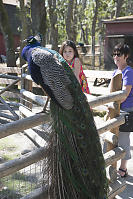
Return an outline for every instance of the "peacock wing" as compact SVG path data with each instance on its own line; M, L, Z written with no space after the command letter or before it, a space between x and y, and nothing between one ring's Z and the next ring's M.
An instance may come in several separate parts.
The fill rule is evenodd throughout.
M73 99L68 87L71 83L72 83L67 74L63 65L63 63L60 63L58 59L53 54L49 52L44 48L36 48L31 52L33 62L40 67L41 75L42 75L44 84L46 84L51 90L55 98L58 102L63 108L68 110L72 108L73 106Z

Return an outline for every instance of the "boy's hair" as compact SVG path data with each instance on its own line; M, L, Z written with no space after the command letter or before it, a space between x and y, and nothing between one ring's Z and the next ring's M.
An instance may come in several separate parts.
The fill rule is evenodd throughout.
M79 58L79 56L76 46L74 42L70 40L66 40L68 41L64 41L61 46L59 50L59 52L63 57L63 52L66 46L71 46L69 47L73 48L74 52L74 58L77 57Z
M123 55L125 56L130 55L130 49L128 45L126 44L118 43L120 44L117 44L114 48L113 53L118 52L119 52Z

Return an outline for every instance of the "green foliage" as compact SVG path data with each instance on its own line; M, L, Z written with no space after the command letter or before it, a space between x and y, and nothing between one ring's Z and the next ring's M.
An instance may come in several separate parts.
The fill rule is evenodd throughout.
M86 0L86 4L83 5L83 0L76 0L78 1L74 1L74 8L77 11L73 10L74 16L76 19L76 23L74 20L73 24L77 33L77 37L76 41L79 42L83 42L83 37L81 37L82 33L81 27L83 28L84 32L87 32L86 39L87 40L89 44L91 44L92 24L94 13L95 12L96 0ZM96 33L95 38L96 36L96 40L98 43L98 38L100 34L103 38L105 34L105 28L103 25L102 21L105 19L111 19L115 17L116 8L116 4L117 5L115 0L99 0L98 16L96 24ZM68 6L68 0L56 0L56 9L52 10L54 11L52 12L57 14L57 22L56 27L58 27L58 43L60 44L65 40L67 39L66 26L66 17ZM131 0L124 0L122 6L120 14L120 16L124 16L133 14L133 1ZM48 4L48 0L45 0L45 4L47 9L47 37L47 41L48 45L51 41L49 34L50 36L50 25L49 14L48 10L49 10ZM28 21L31 21L30 9L30 3L28 6L27 13Z

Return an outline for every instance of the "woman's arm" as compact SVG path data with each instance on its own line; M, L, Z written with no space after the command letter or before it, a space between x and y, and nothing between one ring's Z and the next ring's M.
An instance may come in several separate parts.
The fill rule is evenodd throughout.
M121 103L125 101L129 94L131 90L132 86L133 85L124 85L122 89L123 90L127 91L126 92L126 96L121 102Z
M75 58L74 67L74 73L80 84L79 74L80 74L81 63L79 59L80 58Z

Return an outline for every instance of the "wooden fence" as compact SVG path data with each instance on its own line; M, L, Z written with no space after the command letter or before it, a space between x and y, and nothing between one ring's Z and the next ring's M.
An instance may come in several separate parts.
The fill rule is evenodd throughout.
M104 155L105 163L106 163L107 177L109 181L109 185L110 189L108 194L108 198L111 199L115 198L115 196L124 190L126 186L125 180L118 175L116 171L116 164L123 156L124 158L125 153L123 149L117 146L118 131L118 127L125 122L124 115L119 115L119 100L123 99L126 95L124 91L114 91L107 95L92 98L92 96L86 94L88 102L92 109L93 109L101 105L105 106L104 105L108 103L114 102L113 105L110 105L111 109L114 110L114 114L112 118L103 123L98 129L99 136L101 136L103 140L107 142L107 151ZM33 104L38 106L38 110L46 104L47 98L40 95L33 94L33 85L35 86L32 81L31 77L26 73L26 64L22 69L22 75L17 79L21 80L21 86L20 91L21 99L19 105L20 115L20 119L0 126L0 139L16 133L23 132L27 133L27 134L32 140L35 132L33 128L42 124L47 124L50 119L50 115L49 110L45 113L41 113L37 114L33 111L34 109ZM33 140L38 143L38 148L33 151L13 160L10 160L4 163L0 164L0 178L7 176L16 172L23 168L24 168L45 158L47 153L47 147L44 142L41 146L37 140ZM31 193L21 198L22 199L40 199L43 193L43 198L49 199L47 198L48 192L47 188L40 188L35 190ZM44 140L46 143L49 138L47 132Z
M78 49L79 56L81 59L83 64L89 66L87 65L92 66L92 60L94 56L95 58L95 66L97 67L101 67L103 65L104 61L103 45L102 41L100 39L99 43L100 41L99 45L95 45L95 55L92 50L92 45L77 46L77 51Z

